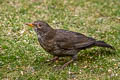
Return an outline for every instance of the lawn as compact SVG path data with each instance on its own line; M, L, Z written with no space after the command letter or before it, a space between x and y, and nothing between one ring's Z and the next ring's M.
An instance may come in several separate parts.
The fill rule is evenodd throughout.
M119 80L120 78L120 0L58 0L5 0L0 0L0 80ZM43 20L49 23L53 28L69 30L82 33L88 36L95 38L99 40L103 40L108 43L115 47L117 49L114 51L109 49L103 48L94 47L90 49L80 51L79 53L78 60L68 66L63 70L57 70L57 67L61 66L66 62L70 60L70 58L69 57L63 58L65 60L55 62L55 63L49 65L48 63L44 63L44 62L49 59L53 57L52 56L43 50L40 46L37 39L37 36L33 29L25 25L25 23L32 22L36 20Z

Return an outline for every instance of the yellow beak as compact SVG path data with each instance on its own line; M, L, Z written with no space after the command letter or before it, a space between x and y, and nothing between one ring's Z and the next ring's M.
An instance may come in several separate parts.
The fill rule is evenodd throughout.
M27 23L25 24L31 27L33 27L35 26L31 23Z

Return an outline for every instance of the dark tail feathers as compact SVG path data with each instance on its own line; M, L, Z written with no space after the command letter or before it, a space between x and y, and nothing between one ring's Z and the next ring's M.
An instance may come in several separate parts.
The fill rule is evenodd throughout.
M104 47L110 48L114 50L115 50L115 48L108 44L103 41L96 41L95 44L95 46Z

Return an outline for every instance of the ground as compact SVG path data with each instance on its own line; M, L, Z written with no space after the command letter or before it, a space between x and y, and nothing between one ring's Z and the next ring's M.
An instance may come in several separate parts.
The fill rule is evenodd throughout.
M118 0L58 0L4 0L0 0L0 80L119 80L120 78L120 1ZM38 42L37 37L33 29L25 25L25 23L32 22L36 20L43 20L49 23L53 28L69 30L82 33L88 36L95 38L99 40L103 40L108 43L115 47L117 49L114 51L109 49L96 47L89 49L80 51L79 53L78 60L68 66L63 70L57 70L57 67L61 66L66 62L70 60L70 58L69 57L65 58L64 57L62 61L58 61L50 65L47 63L43 63L47 60L52 58L52 56L43 50L40 46Z

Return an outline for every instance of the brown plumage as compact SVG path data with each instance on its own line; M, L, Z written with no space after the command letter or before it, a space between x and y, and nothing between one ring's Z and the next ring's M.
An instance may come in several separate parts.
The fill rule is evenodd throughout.
M66 63L61 67L63 68L72 62L77 59L77 55L79 51L84 49L89 48L94 46L105 47L109 48L114 49L111 45L108 44L103 41L97 41L97 40L90 37L88 37L80 33L75 32L61 29L54 29L49 26L46 22L42 21L36 21L32 23L27 23L27 25L34 27L35 32L37 33L38 39L38 40L40 44L43 48L46 51L52 55L55 56L51 61L57 60L59 57L70 56L73 58L68 62Z

